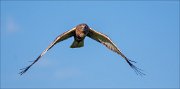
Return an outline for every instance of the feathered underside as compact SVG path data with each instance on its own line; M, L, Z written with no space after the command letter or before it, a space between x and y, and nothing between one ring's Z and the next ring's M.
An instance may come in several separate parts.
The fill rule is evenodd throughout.
M105 35L90 28L87 30L89 30L89 34L88 32L87 36L100 43L107 47L109 49L113 51L122 56L132 69L134 70L137 75L141 75L141 76L145 75L140 68L136 67L133 63L137 63L136 62L128 59L118 48L112 41L109 37ZM20 70L22 71L19 73L21 75L27 72L29 69L30 68L41 58L44 54L56 44L71 37L75 35L75 33L76 27L58 36L44 51L39 55L37 59L33 61L30 65ZM71 47L71 48L82 47L84 46L84 40L80 43L75 42L77 41L73 42L73 43ZM78 26L80 26L79 24ZM87 25L86 27L88 27Z
M39 55L37 59L33 61L33 63L28 66L24 68L20 69L21 71L19 74L21 75L25 73L25 71L26 73L28 69L29 71L30 66L31 68L33 64L34 65L44 54L56 44L59 42L60 42L69 38L73 36L74 34L75 28L72 29L58 36L46 49Z
M88 35L87 36L93 39L94 40L95 40L100 43L107 47L109 49L115 52L123 57L130 66L135 72L137 75L142 75L140 76L145 75L142 71L143 71L143 70L135 66L136 65L132 64L137 62L128 59L118 48L112 41L109 37L105 35L90 28L90 31Z

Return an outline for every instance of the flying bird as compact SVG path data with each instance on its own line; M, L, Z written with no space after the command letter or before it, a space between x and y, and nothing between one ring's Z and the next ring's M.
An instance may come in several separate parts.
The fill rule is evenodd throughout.
M87 24L83 23L81 24L80 24L70 30L66 32L65 32L57 37L41 54L37 57L38 58L31 63L33 64L31 64L25 68L21 69L20 75L24 74L27 70L39 60L45 53L55 45L60 42L65 40L71 37L74 37L74 40L71 46L69 47L72 48L79 48L84 46L84 41L85 37L88 37L102 44L108 48L109 49L113 51L123 57L123 58L135 72L137 74L142 75L146 75L140 71L143 71L131 63L133 62L135 63L137 62L128 59L121 51L112 41L109 37L104 34L101 33L96 31L88 26Z

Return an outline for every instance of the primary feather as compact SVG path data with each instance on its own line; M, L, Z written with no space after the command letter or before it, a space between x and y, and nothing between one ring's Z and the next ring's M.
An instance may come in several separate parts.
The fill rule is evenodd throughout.
M131 63L132 62L137 63L134 61L132 61L127 58L118 48L112 41L109 37L101 33L96 31L91 28L90 29L90 30L87 36L97 41L98 42L99 42L104 45L109 49L115 52L123 57L130 66L136 73L137 74L142 75L146 75L140 71L143 71Z

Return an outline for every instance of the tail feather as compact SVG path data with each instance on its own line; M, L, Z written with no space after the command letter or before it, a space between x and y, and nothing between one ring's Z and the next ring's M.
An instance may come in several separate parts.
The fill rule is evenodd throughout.
M74 41L70 47L71 48L79 48L84 46L84 40L83 40L79 42L75 40Z

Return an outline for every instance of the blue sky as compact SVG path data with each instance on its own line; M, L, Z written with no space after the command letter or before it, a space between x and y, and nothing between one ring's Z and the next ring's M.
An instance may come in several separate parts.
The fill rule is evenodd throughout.
M179 18L179 1L1 1L1 88L179 88ZM73 37L60 43L55 46L44 55L27 73L22 76L19 75L20 69L31 63L27 61L35 60L44 49L60 34L74 27L81 23L87 23L92 28L109 36L129 59L137 61L135 65L144 70L146 76L142 77L135 74L133 70L129 66L123 59L123 58L95 41L87 37L85 40L85 47L78 49L71 49L69 47L73 41Z

